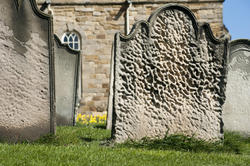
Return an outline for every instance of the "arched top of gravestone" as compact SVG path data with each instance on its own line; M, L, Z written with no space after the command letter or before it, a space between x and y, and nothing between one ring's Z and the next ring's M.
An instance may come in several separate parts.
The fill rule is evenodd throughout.
M239 44L248 45L249 47L250 43L250 39L238 39L230 41L230 46L234 46Z
M151 15L147 21L142 20L135 23L132 28L129 35L126 36L122 35L119 31L116 35L120 37L121 40L127 40L131 39L138 33L138 29L142 28L140 27L145 27L147 30L147 34L150 39L151 35L151 32L155 22L162 12L169 10L177 10L182 12L188 16L192 22L192 26L193 26L195 32L194 33L196 37L197 40L199 40L199 33L200 33L202 28L204 29L206 33L209 37L212 42L218 44L224 42L223 40L218 39L214 36L209 24L207 23L199 23L194 15L191 11L191 10L184 6L176 4L169 4L159 8L154 12Z
M2 20L4 20L6 26L12 27L15 38L22 42L26 42L29 40L30 36L28 30L31 26L29 23L32 22L32 33L38 33L39 35L40 30L46 31L49 37L44 36L44 40L48 40L46 39L49 38L49 46L51 42L53 34L52 35L53 27L53 19L52 15L46 14L39 10L37 5L36 0L2 0L1 2ZM45 24L40 26L39 24ZM23 33L18 33L21 32Z
M243 49L245 48L249 50L250 48L250 39L238 39L236 40L230 41L230 50L235 51L240 51L238 50Z
M42 11L38 9L38 4L37 6L36 0L30 0L33 10L36 14L38 17L50 20L51 18L52 20L52 15L44 13Z
M44 19L48 19L52 18L52 15L51 15L44 13L40 10L39 10L37 5L36 0L29 0L32 8L35 14L39 17ZM14 0L14 3L17 10L17 14L23 4L24 2L24 0Z
M80 50L75 50L69 47L69 45L67 44L62 43L58 36L55 34L54 33L54 38L58 48L63 48L69 52L70 53L75 54L79 54L80 52Z
M236 39L238 40L234 40L230 42L230 52L229 61L230 61L235 57L233 56L237 56L238 55L234 53L241 51L245 51L250 52L250 39Z

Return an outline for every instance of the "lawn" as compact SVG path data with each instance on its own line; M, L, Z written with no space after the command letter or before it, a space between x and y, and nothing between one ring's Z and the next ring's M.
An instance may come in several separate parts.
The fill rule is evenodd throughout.
M57 127L57 133L55 136L49 135L35 142L27 143L29 142L14 144L0 143L0 166L10 166L14 165L19 166L39 166L43 165L50 166L79 166L83 165L90 166L111 166L115 165L120 166L138 166L142 165L149 166L157 166L159 165L170 166L250 166L250 139L245 139L234 133L226 133L224 143L218 143L210 144L190 138L178 135L167 137L162 140L156 140L154 141L145 139L140 142L130 142L120 145L108 145L107 141L110 137L110 131L104 129L104 126L98 126L94 125L86 126L79 125L74 127Z

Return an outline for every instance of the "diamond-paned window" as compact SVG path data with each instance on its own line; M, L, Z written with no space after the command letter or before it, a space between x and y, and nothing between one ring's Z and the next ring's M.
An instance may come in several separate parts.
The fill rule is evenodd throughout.
M65 33L62 37L62 43L67 44L68 44L69 47L74 50L80 50L80 39L78 35L76 33L72 32L69 32Z

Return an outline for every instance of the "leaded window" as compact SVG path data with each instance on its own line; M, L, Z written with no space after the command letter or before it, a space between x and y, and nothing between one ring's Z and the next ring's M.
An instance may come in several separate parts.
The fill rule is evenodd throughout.
M67 32L69 33L65 33L62 38L62 43L67 44L68 44L69 47L74 50L80 50L80 39L78 35L76 33L72 32Z

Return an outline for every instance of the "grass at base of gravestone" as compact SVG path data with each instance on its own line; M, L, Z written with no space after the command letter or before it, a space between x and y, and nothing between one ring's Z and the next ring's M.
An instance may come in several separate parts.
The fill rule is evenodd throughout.
M74 127L57 127L57 133L55 136L51 135L46 136L37 141L30 143L20 143L14 144L0 143L0 166L10 166L14 165L21 166L31 165L38 166L42 165L55 166L73 166L84 165L103 166L101 165L110 166L114 165L121 166L138 166L142 165L149 166L163 165L176 166L202 166L250 166L250 139L246 139L234 133L225 133L225 138L224 143L217 144L215 143L211 144L182 136L180 135L169 136L161 140L154 140L145 139L139 142L134 142L130 141L124 144L108 146L102 144L110 138L110 131L105 129L105 125L78 125Z

